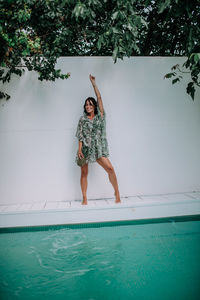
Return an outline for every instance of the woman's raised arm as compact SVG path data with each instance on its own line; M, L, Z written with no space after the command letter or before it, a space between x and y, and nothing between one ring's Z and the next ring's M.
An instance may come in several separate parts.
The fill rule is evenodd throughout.
M102 115L103 115L104 110L103 105L103 104L100 92L99 91L95 81L95 77L90 74L89 77L94 89L96 95L99 108Z

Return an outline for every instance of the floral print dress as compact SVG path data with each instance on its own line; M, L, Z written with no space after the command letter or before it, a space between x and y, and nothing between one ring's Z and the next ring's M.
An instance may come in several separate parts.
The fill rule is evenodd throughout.
M109 156L109 152L107 139L106 134L106 114L104 109L103 117L102 118L98 104L97 106L97 113L93 119L92 120L88 118L87 114L84 111L84 115L80 117L77 128L76 134L75 136L79 139L77 140L82 141L82 152L84 156L86 159L86 163L90 163L95 162L98 158L103 157L101 156L107 157ZM78 153L77 151L75 162L77 163L78 157Z

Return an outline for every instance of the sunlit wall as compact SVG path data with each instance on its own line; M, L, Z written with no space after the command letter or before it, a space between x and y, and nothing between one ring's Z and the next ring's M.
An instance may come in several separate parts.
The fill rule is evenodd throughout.
M110 160L114 167L118 180L121 196L170 193L200 190L200 93L198 89L194 102L186 93L186 80L174 85L168 79L164 79L164 75L169 72L171 67L175 64L184 62L185 58L153 57L132 57L119 60L115 65L111 57L63 57L58 60L57 67L66 73L71 71L71 77L66 80L57 80L53 82L39 81L35 72L27 72L20 78L16 76L7 84L0 88L10 94L12 99L0 103L0 204L23 203L50 201L65 201L81 199L80 178L80 169L75 163L75 157L78 146L78 142L75 136L76 129L79 118L83 112L83 106L85 99L89 96L95 96L89 77L90 73L96 76L97 85L101 93L107 117L107 133L110 155ZM113 188L104 169L97 163L89 164L88 187L88 199L107 198L115 197Z

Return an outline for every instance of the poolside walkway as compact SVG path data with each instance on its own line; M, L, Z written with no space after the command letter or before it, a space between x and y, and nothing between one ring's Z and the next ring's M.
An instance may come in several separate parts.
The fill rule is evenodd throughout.
M114 202L115 198L104 199L88 200L88 205L81 205L81 201L74 201L62 202L64 201L33 203L27 203L11 205L0 205L0 228L4 228L30 226L57 225L68 224L76 224L117 221L134 220L151 219L181 216L189 216L200 215L200 191L193 191L189 192L151 195L144 195L121 197L121 203L117 204Z

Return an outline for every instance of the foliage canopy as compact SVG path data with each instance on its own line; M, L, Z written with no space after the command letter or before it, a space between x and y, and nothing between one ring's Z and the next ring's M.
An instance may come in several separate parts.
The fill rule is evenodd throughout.
M199 76L200 70L200 47L199 43L200 31L199 21L200 17L200 0L116 0L6 0L0 2L0 82L9 82L12 74L22 75L24 68L38 72L38 80L53 80L57 78L66 79L70 74L62 74L60 69L54 68L59 56L112 56L114 62L126 56L186 56L187 59L183 66L176 65L172 67L172 72L165 75L166 78L173 78L172 83L180 81L184 72L189 70L191 78L186 90L194 100L195 86L200 86ZM0 98L11 98L6 93L0 92Z

